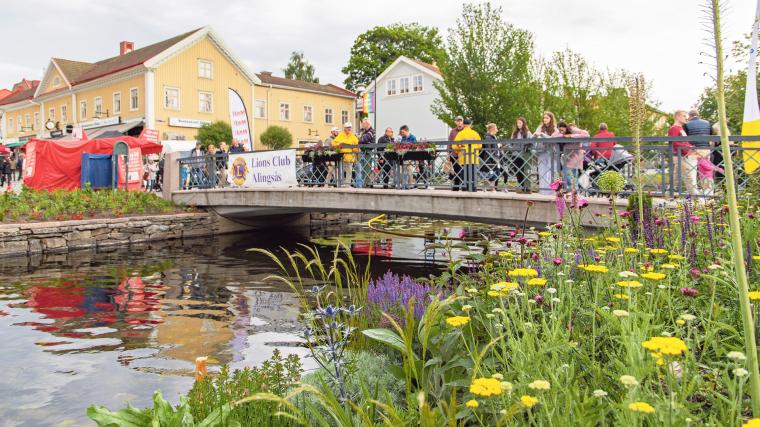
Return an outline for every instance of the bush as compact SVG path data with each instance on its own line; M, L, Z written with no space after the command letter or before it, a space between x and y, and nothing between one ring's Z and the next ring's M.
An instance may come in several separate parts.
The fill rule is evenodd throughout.
M222 121L218 121L202 126L198 131L195 138L202 143L205 149L212 144L218 146L220 142L226 142L229 144L232 140L232 131L229 123Z
M290 132L286 128L279 126L270 126L260 136L261 143L272 150L276 150L290 148L292 145L293 138Z

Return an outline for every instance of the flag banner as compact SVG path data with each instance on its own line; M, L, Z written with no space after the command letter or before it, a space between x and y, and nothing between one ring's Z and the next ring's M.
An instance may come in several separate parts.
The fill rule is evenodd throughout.
M369 92L368 101L368 113L375 113L376 92L372 91L373 92Z
M745 94L745 100L743 122L741 132L742 136L755 135L760 135L760 107L758 103L757 90L757 72L756 68L758 41L758 27L760 23L760 0L758 0L755 15L755 19L752 34ZM760 166L760 141L742 141L744 167L746 173L750 174L755 172Z
M240 95L233 89L229 88L228 97L229 95L229 102L230 122L232 130L232 135L233 141L237 141L241 146L246 148L249 151L253 151L253 142L248 115L245 105Z

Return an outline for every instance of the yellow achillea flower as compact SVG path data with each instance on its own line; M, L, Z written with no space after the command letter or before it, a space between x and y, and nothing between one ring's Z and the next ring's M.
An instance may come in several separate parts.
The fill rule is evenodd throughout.
M638 288L643 286L640 282L632 280L630 281L619 281L615 284L620 287L629 288Z
M655 281L659 281L666 278L666 275L662 273L656 272L649 272L641 274L641 277L650 280Z
M506 251L501 251L497 254L501 257L511 257L514 255L510 252Z
M617 299L624 300L630 300L630 296L629 296L625 294L622 294L618 293L620 294L614 294L613 297Z
M760 418L753 418L742 424L742 427L760 427Z
M511 290L516 289L520 286L516 283L512 282L499 282L491 285L490 290L486 294L492 297L498 297L507 296Z
M547 281L545 278L532 278L528 280L527 284L533 286L542 286L546 285Z
M587 264L579 264L578 267L588 272L599 273L605 273L609 272L609 269L605 266L601 265Z
M760 255L754 255L753 254L752 259L756 261L760 261Z
M652 406L645 402L633 402L628 405L629 409L636 412L640 412L649 414L655 412L655 410Z
M469 408L473 409L478 407L479 405L479 404L476 400L472 399L468 401L467 401L465 405Z
M674 264L668 263L661 265L661 268L666 269L673 270L678 268L678 266Z
M662 248L652 248L654 249L650 249L650 253L654 255L657 255L666 254L668 251Z
M616 237L607 237L605 240L612 243L618 243L622 240L620 238Z
M676 254L672 254L668 256L669 259L675 261L681 261L685 259L683 256Z
M660 336L656 337L653 337L642 343L643 347L653 353L656 359L666 355L669 356L679 356L688 350L688 348L683 340L677 337L671 337Z
M749 292L748 293L749 298L751 301L755 301L760 300L760 291L751 291Z
M528 395L524 395L520 397L520 401L522 405L528 408L531 408L537 404L538 404L538 399L532 396Z
M452 316L454 317L449 317L446 319L446 323L451 326L454 327L460 327L464 326L469 323L470 319L469 317L465 316Z
M479 396L486 397L499 395L503 392L499 380L494 378L477 378L472 381L469 389L471 393Z
M535 277L539 274L538 273L535 269L529 268L518 268L511 270L508 274L510 278L519 277Z
M537 234L542 237L548 237L552 235L552 233L550 232L544 231L540 231L542 232L538 232Z
M626 247L625 249L624 247L624 252L630 254L637 253L640 251L636 248L630 247Z
M542 380L536 380L527 385L529 386L528 387L534 390L549 390L550 388L550 384L548 381Z

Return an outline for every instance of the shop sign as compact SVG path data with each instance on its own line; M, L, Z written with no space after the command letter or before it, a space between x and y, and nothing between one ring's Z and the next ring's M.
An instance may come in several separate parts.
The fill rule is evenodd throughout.
M181 118L173 117L169 117L169 126L177 127L194 128L199 128L207 124L211 124L211 121L192 119Z

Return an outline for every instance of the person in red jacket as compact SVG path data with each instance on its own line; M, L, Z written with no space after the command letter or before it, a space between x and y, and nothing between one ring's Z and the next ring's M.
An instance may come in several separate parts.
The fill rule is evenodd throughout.
M590 145L592 157L598 161L602 159L610 160L612 153L612 149L615 145L615 142L611 141L593 141ZM614 138L615 134L609 131L606 123L600 123L599 128L599 132L594 135L594 138Z

